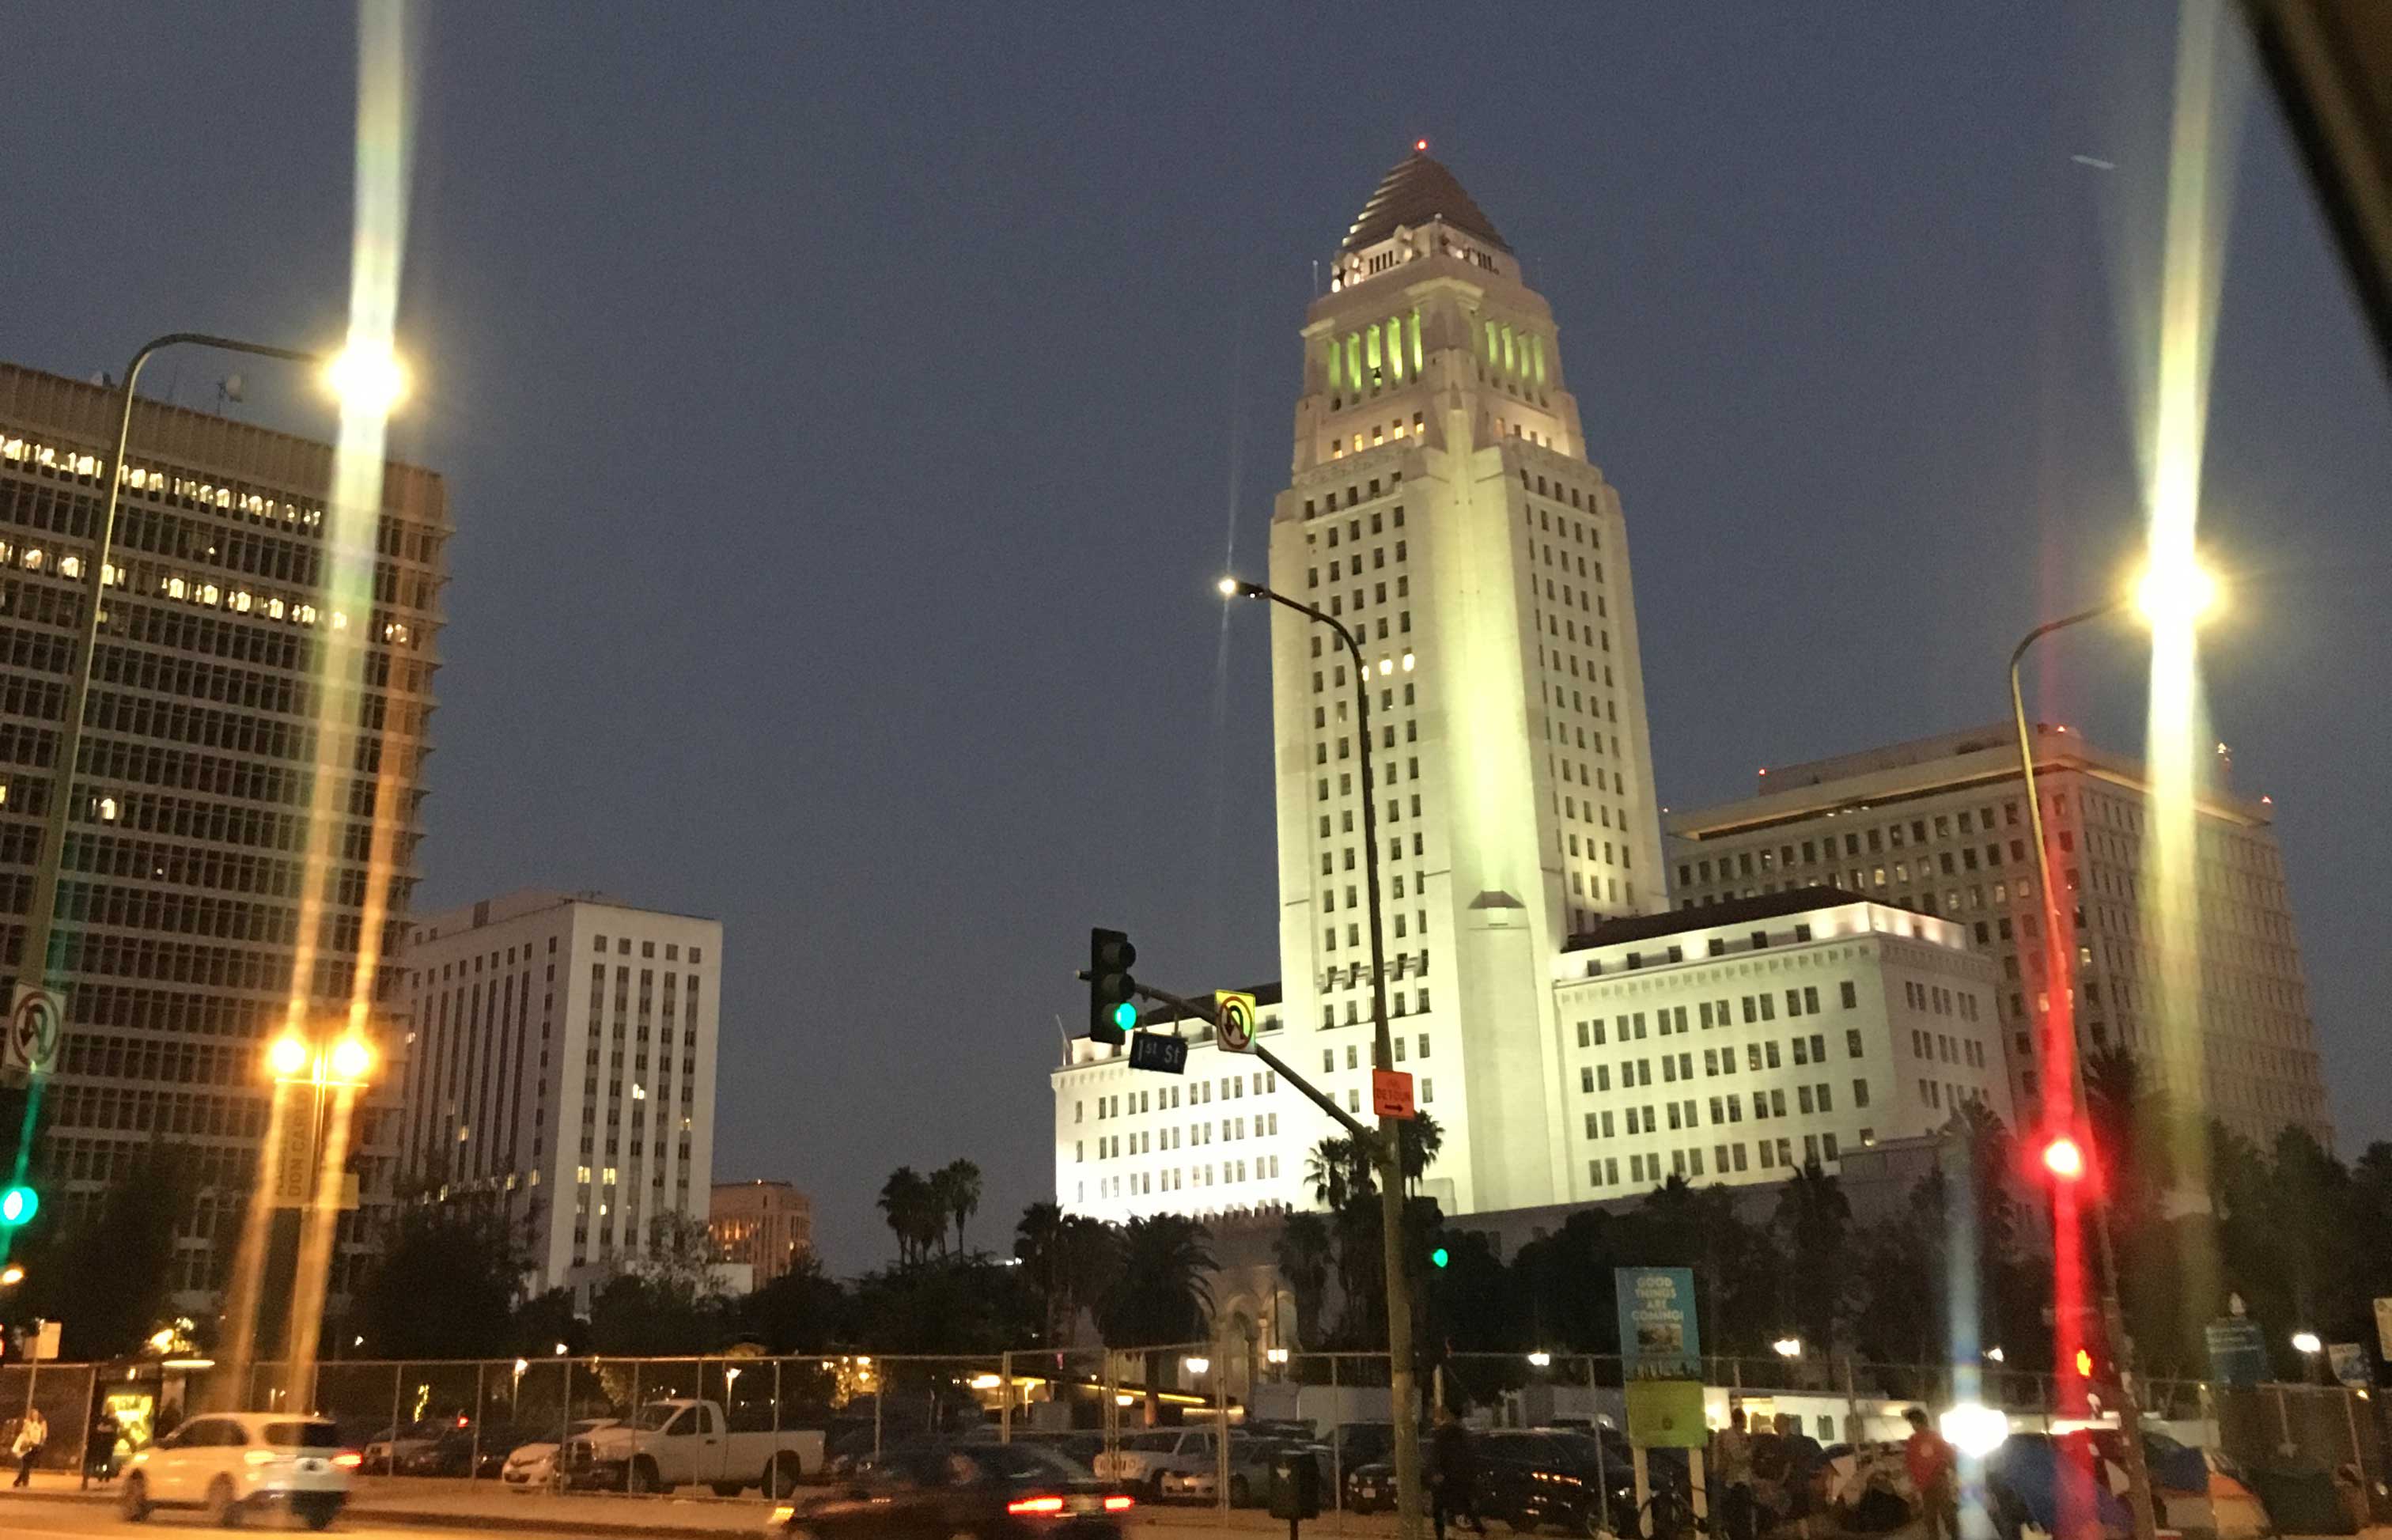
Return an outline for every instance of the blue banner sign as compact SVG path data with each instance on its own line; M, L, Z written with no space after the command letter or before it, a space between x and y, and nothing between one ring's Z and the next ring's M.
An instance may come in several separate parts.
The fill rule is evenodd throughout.
M1701 1354L1693 1275L1685 1268L1623 1267L1615 1269L1618 1335L1627 1379L1701 1378Z

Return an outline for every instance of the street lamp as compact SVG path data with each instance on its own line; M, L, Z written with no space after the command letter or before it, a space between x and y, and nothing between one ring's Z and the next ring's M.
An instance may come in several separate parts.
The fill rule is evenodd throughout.
M1549 1367L1552 1363L1552 1355L1549 1351L1540 1349L1530 1352L1527 1356L1527 1361L1532 1367L1542 1368Z
M25 1271L21 1264L12 1262L0 1269L0 1287L13 1287L22 1281L25 1275Z
M1800 1358L1803 1350L1802 1343L1799 1338L1789 1335L1775 1339L1771 1344L1773 1352L1782 1358L1790 1360Z
M2072 1119L2081 1128L2087 1120L2083 1078L2076 1072L2073 938L2063 934L2037 786L2034 748L2021 686L2021 664L2034 642L2051 634L2134 608L2150 626L2192 623L2208 610L2217 596L2216 580L2190 555L2154 563L2140 573L2128 596L2034 628L2022 639L2009 655L2008 682L2039 886L2045 946L2058 966L2048 975L2048 999L2064 1018L2060 1030L2045 1024L2045 1042L2054 1052L2044 1071L2064 1075ZM2100 1307L2116 1373L2133 1540L2156 1540L2152 1488L2140 1431L2140 1411L2133 1379L2133 1346L2126 1331L2116 1282L2116 1264L2106 1196L2093 1184L2086 1195L2100 1262ZM2054 1130L2043 1154L2044 1165L2072 1192L2086 1167L2083 1148L2066 1130ZM2055 1200L2055 1223L2062 1207Z
M46 990L59 960L52 955L57 900L98 628L110 573L117 518L138 376L151 356L169 347L188 344L315 366L326 385L351 410L384 412L405 393L405 370L395 356L350 347L330 356L201 333L176 332L152 339L133 356L121 386L114 455L99 468L107 485L94 551L85 566L84 606L67 679L68 697L52 769L44 824L37 852L18 979L19 986ZM29 1152L20 1149L20 1170Z
M1211 1365L1209 1358L1202 1355L1190 1355L1183 1358L1183 1365L1191 1375L1202 1375L1209 1371Z
M2290 1340L2295 1350L2307 1356L2313 1357L2324 1351L2321 1339L2314 1332L2304 1329L2292 1334Z
M1383 1116L1378 1120L1377 1159L1380 1169L1384 1268L1394 1426L1393 1451L1400 1534L1409 1540L1417 1535L1422 1507L1417 1396L1412 1341L1412 1297L1410 1249L1404 1243L1404 1207L1400 1119ZM1358 638L1349 628L1320 608L1226 573L1216 585L1223 597L1268 600L1332 630L1350 656L1355 675L1370 947L1374 1071L1392 1072L1394 1062L1386 999L1379 847L1376 833L1373 757L1376 750L1371 730L1370 673ZM1393 660L1382 660L1381 674L1392 673ZM1411 654L1405 653L1403 667L1412 668Z

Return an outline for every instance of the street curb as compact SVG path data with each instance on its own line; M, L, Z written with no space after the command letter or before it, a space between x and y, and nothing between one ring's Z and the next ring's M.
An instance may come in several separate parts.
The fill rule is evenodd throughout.
M342 1518L346 1521L407 1527L487 1530L505 1533L618 1536L659 1536L678 1540L720 1540L762 1530L764 1521L736 1529L724 1526L678 1525L634 1520L576 1520L525 1514L478 1514L352 1504L342 1508ZM28 1488L21 1493L0 1487L6 1500L34 1500L114 1507L119 1497L115 1489L66 1490Z

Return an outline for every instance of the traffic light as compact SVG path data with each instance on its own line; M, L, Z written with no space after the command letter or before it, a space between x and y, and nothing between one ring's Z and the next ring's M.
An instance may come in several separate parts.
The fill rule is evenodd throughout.
M38 1195L32 1187L22 1184L16 1184L0 1190L0 1228L14 1229L30 1222L38 1210L39 1203Z
M1429 1259L1434 1268L1444 1269L1448 1267L1451 1259L1448 1248L1441 1244L1434 1248L1429 1254Z
M1129 971L1138 954L1125 933L1096 926L1091 931L1088 969L1081 975L1089 984L1090 996L1088 1037L1095 1042L1117 1046L1125 1042L1127 1032L1137 1025L1136 983Z
M2057 1181L2074 1184L2085 1175L2086 1161L2082 1147L2074 1137L2060 1132L2048 1140L2042 1152L2042 1162L2047 1171Z

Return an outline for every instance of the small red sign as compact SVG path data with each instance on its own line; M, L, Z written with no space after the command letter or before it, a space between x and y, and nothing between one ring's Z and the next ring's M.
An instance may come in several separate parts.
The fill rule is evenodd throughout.
M1416 1116L1412 1076L1405 1071L1374 1069L1372 1080L1374 1116L1410 1120Z

